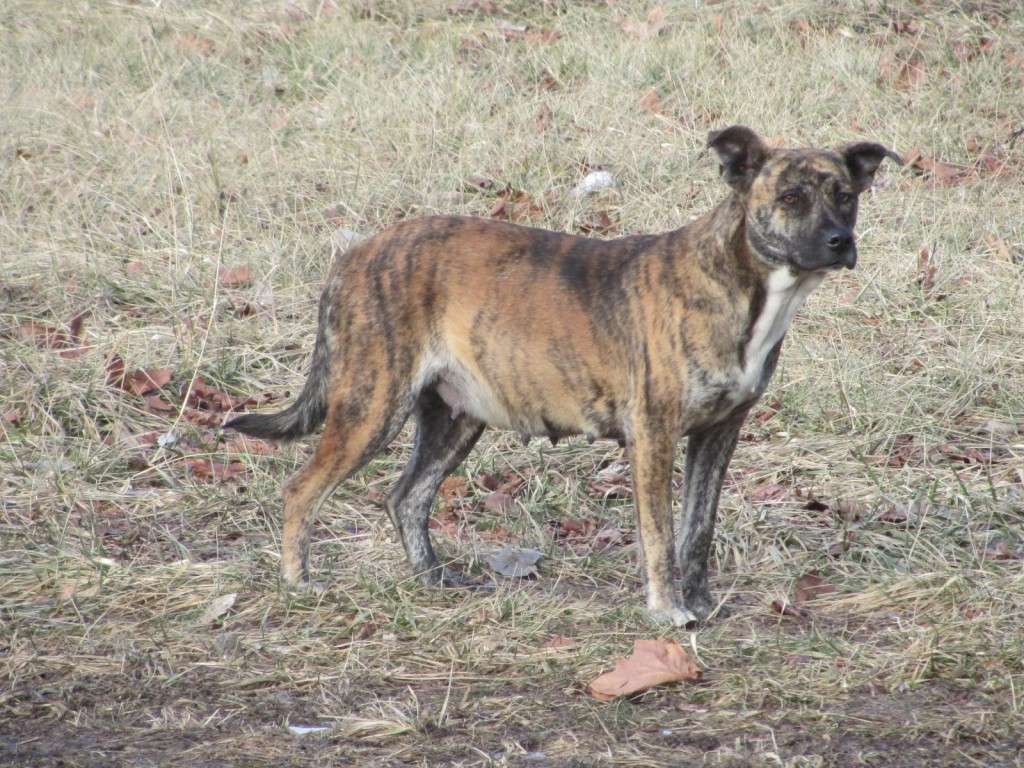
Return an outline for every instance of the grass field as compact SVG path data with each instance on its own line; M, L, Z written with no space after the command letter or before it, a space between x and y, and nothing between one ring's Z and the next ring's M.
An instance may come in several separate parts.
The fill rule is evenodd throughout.
M0 10L0 765L22 766L795 766L1024 766L1024 11L1017 2L722 0L718 2L314 2L7 2ZM731 611L692 632L650 626L641 609L632 502L615 443L520 444L518 436L490 431L437 503L434 535L439 551L479 578L491 574L484 557L509 544L543 552L538 578L471 592L426 591L413 580L380 503L410 448L407 434L331 498L316 530L312 566L326 593L290 596L277 586L281 484L313 445L276 446L215 431L227 408L256 403L279 409L300 389L314 330L316 303L338 229L367 235L399 219L435 213L490 215L601 237L679 228L726 193L703 146L707 132L736 122L792 146L878 140L904 155L907 166L886 165L861 204L859 268L829 279L797 317L771 388L746 428L728 479L713 554L713 587ZM587 685L641 638L671 637L690 650L704 678L605 704L589 696ZM573 190L595 168L612 172L615 187L582 197ZM825 584L808 599L809 573Z

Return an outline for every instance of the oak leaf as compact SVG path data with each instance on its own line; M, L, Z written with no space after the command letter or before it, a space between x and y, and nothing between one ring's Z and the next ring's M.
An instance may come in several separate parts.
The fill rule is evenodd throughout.
M701 679L702 673L681 645L665 638L652 639L638 639L634 641L634 649L632 655L618 659L614 669L601 675L590 683L590 692L597 699L607 701L641 692L657 685L685 680L696 681Z

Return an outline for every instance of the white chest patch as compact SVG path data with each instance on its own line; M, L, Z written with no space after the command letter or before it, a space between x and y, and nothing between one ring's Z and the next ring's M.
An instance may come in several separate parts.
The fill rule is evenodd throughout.
M810 293L821 284L825 277L825 273L792 274L788 268L781 268L774 271L768 279L764 304L752 328L745 350L743 367L735 372L736 398L740 402L760 394L763 371L766 360L771 351L787 331L796 313L805 302Z

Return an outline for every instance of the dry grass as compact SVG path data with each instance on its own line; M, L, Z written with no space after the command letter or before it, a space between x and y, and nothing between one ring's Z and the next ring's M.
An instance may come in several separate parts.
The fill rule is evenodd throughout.
M14 2L0 8L0 356L0 718L0 763L25 766L198 765L727 766L1021 766L1024 747L1024 576L1020 527L1024 519L1024 232L1022 226L1024 15L1014 2L816 3L665 3L666 31L649 39L622 30L621 19L646 20L652 7L636 3L123 3ZM222 442L181 400L196 377L237 397L298 390L312 337L315 304L336 226L368 234L400 218L437 212L487 215L505 184L531 196L535 223L572 231L606 211L624 233L678 227L724 194L701 144L708 130L737 121L800 145L871 139L950 164L933 172L887 170L861 210L861 267L826 284L799 316L761 419L751 423L733 465L716 544L714 585L733 613L694 632L669 633L696 651L706 681L607 705L586 696L586 683L655 629L645 624L633 562L631 501L603 498L590 486L601 468L621 457L613 444L519 445L517 437L492 432L463 468L469 487L435 535L442 552L484 574L483 556L510 540L543 550L542 579L469 594L427 592L412 582L377 501L403 462L406 438L337 493L323 513L313 566L331 584L324 597L286 595L277 588L279 485L309 446L260 453L258 444ZM165 415L107 382L116 355L131 369L171 368ZM772 600L792 600L797 578L814 571L836 588L797 619L773 611ZM490 510L475 477L524 476L512 510ZM594 535L555 541L550 532L565 518L621 531L624 545L601 549ZM595 166L614 172L615 190L582 202L569 191ZM196 466L203 459L244 461L245 471L211 483ZM87 311L81 338L61 345L44 337ZM217 272L245 265L253 277L234 286ZM922 247L935 271L918 279ZM298 736L287 725L327 727Z

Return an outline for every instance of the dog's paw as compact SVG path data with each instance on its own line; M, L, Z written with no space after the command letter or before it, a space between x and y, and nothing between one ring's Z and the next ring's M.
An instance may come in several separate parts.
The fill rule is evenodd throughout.
M447 567L442 567L437 584L443 588L470 588L475 586L475 582L458 571Z
M424 586L429 588L458 589L475 588L477 582L465 576L455 569L439 565L420 572L419 577Z
M718 610L718 616L723 617L727 612L724 606L720 606L712 596L707 587L687 589L684 584L682 591L682 608L695 616L697 620L705 620Z
M309 593L319 596L325 595L328 590L327 584L323 582L310 580L311 579L289 580L282 577L280 583L283 588L290 593L298 595Z
M674 607L669 609L659 608L648 608L647 612L652 622L661 625L671 625L677 627L685 627L695 623L699 620L696 615L689 611L684 609Z
M700 617L686 607L678 604L674 599L667 605L659 601L648 600L647 611L649 617L654 623L679 627L684 627L698 621Z

